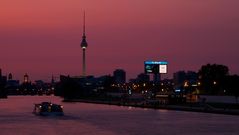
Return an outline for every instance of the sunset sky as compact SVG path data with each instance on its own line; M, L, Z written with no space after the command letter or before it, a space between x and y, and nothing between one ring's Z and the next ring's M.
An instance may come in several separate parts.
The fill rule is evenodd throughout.
M120 68L124 69L127 73L127 79L134 78L140 73L144 71L144 60L154 60L159 61L164 60L169 61L168 74L163 77L172 78L172 73L181 70L192 70L197 71L203 65L209 63L223 64L228 66L231 74L239 74L239 0L0 0L0 67L5 75L12 72L14 78L22 80L25 73L29 75L31 80L39 79L50 80L52 75L58 76L60 74L70 75L74 76L82 74L82 51L80 47L82 33L83 11L86 10L86 34L88 43L88 47L86 51L87 59L87 74L98 76L112 73L115 69Z

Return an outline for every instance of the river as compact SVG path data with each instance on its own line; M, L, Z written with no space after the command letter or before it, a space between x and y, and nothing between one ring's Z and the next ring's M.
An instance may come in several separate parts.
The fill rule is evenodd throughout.
M97 104L77 103L63 103L61 98L52 96L9 96L8 99L0 99L0 135L38 135L42 134L53 135L176 135L174 134L183 135L239 135L239 130L238 126L239 122L239 116L228 115L191 112L164 110L145 109L139 108ZM64 106L64 111L65 115L57 117L55 116L48 117L38 116L32 114L34 103L39 103L43 101L50 101Z

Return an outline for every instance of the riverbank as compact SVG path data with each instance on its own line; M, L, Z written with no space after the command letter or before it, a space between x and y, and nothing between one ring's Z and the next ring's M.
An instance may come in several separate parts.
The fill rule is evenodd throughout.
M170 110L187 111L194 112L213 113L218 114L235 115L239 115L239 108L233 108L233 109L225 107L215 107L210 104L191 103L183 104L177 104L173 105L169 104L154 104L138 103L131 103L116 101L105 101L97 100L79 99L66 99L62 101L65 102L80 102L84 103L101 104L113 105L122 106L127 106L144 108L155 109L165 109ZM224 106L227 106L225 103Z

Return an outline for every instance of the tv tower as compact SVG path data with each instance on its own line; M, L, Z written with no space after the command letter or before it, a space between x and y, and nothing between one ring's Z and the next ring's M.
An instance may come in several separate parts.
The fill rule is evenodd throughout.
M81 47L83 51L83 59L82 63L83 61L82 65L83 67L82 68L83 72L83 76L86 76L86 59L85 52L86 54L86 49L88 45L86 41L85 28L85 12L84 10L83 23L83 34L81 43Z

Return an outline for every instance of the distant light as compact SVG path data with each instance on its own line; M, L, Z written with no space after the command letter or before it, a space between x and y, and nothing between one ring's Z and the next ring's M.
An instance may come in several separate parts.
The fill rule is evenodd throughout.
M91 85L91 83L86 83L86 85Z
M181 92L181 90L180 89L176 89L175 92Z
M129 89L129 95L133 94L132 93L131 89L130 91Z
M188 87L189 86L187 80L184 84L184 87Z
M194 87L195 87L199 86L196 84L191 85Z
M215 81L212 83L215 85L218 83Z

